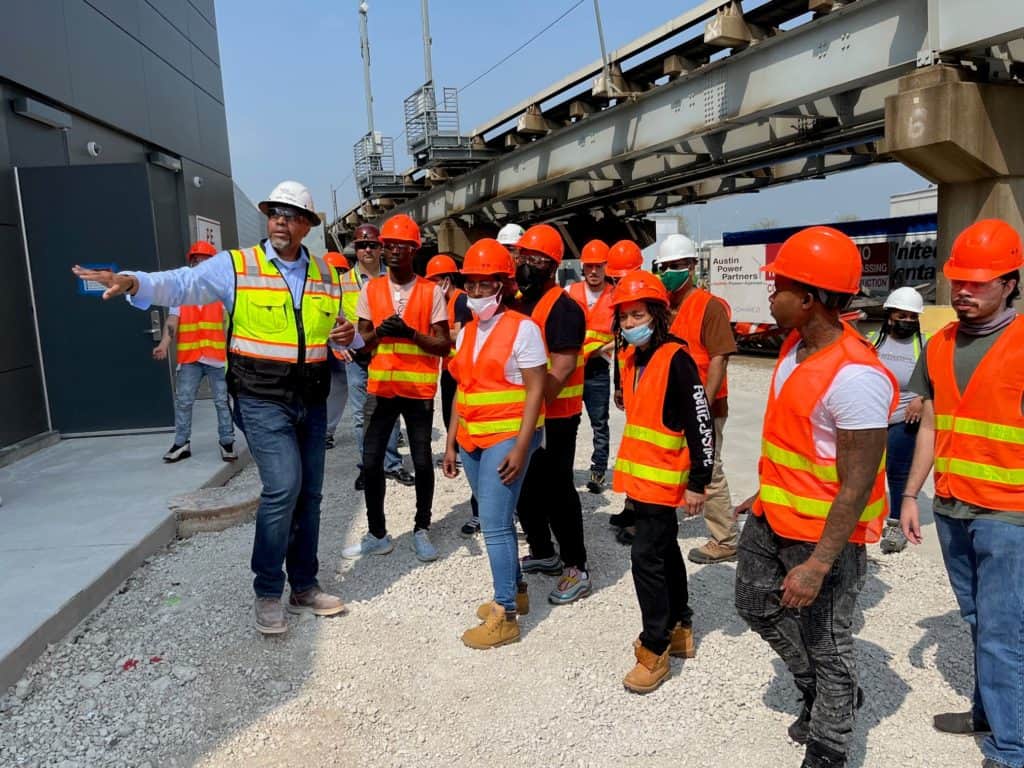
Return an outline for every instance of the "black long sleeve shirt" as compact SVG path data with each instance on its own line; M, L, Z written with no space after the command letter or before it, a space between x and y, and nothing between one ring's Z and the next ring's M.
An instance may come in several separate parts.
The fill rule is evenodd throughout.
M714 421L696 365L686 350L681 349L676 351L671 360L662 418L667 429L684 433L690 453L691 464L687 488L696 493L703 493L706 486L711 480L714 463ZM638 372L645 368L655 350L651 348L644 350L637 348L636 353L636 363Z

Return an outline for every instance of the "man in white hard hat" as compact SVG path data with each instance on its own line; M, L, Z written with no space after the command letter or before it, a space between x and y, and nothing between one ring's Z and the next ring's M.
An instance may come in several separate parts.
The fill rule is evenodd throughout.
M125 294L137 309L221 301L230 317L227 384L234 400L234 419L244 433L264 486L258 509L251 567L255 574L255 627L262 634L280 634L288 629L281 600L286 578L281 565L285 564L291 588L287 611L328 617L345 611L342 600L321 590L317 579L320 508L325 456L326 400L330 385L327 345L358 348L362 340L341 313L339 284L334 269L302 247L302 239L319 220L309 189L296 181L284 181L258 207L268 218L266 239L247 249L220 252L195 267L152 273L72 269L80 279L98 281L107 287L103 299Z
M692 240L681 234L671 234L661 243L654 267L670 295L670 309L675 313L670 332L687 342L690 354L697 365L708 401L712 406L715 436L715 457L712 481L705 489L707 496L703 514L711 536L705 544L690 551L687 557L693 562L705 564L729 561L736 559L738 531L733 516L729 486L723 470L721 454L723 435L728 412L726 369L729 356L738 351L730 324L730 310L725 301L694 285L694 275L697 264L697 250Z
M900 516L902 498L910 471L924 403L923 393L914 391L909 383L928 337L921 332L919 319L924 307L923 296L912 287L904 286L894 290L883 303L885 316L880 330L866 335L874 345L880 360L893 375L899 386L899 404L889 419L886 458L886 474L890 500L889 513L879 546L884 555L902 552L907 546L907 540L901 529Z
M499 231L496 238L510 253L514 260L518 251L518 243L526 231L520 225L513 223L507 223Z

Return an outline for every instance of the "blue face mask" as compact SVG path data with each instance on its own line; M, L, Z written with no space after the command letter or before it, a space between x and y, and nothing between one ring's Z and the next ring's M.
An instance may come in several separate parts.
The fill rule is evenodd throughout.
M641 346L649 342L653 333L653 330L649 323L647 324L626 329L622 328L622 335L625 341L630 344L636 346Z

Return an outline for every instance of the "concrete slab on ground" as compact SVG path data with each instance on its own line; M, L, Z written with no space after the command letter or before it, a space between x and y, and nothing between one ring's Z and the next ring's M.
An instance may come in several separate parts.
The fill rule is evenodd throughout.
M240 460L230 464L220 461L213 401L198 401L195 406L191 458L169 466L160 460L174 437L168 432L65 440L0 469L0 645L0 692L16 681L24 669L50 644L60 639L112 593L142 561L175 538L176 523L167 503L168 497L202 487L221 486L250 460L243 436L236 435Z

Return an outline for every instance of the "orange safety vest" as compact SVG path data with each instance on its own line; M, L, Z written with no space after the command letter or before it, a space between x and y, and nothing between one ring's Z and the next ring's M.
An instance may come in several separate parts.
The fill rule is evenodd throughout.
M457 442L467 451L487 448L500 442L517 436L521 428L526 398L525 384L513 384L505 377L505 365L512 355L513 347L521 321L528 319L521 313L504 310L483 344L474 362L473 358L479 321L475 319L466 324L461 345L448 370L458 383L456 398L458 418ZM545 423L543 402L537 424L538 430Z
M670 333L687 342L688 351L696 364L702 382L706 387L711 357L702 342L701 333L707 308L713 300L721 303L726 310L727 316L731 317L731 309L726 301L703 289L695 288L684 299L670 328ZM719 392L715 395L715 400L725 399L728 394L727 377L724 377Z
M428 352L409 339L383 336L380 340L368 367L367 392L382 397L402 397L431 400L435 396L439 372L439 357ZM430 334L433 301L434 283L417 276L402 317L409 326L423 334ZM367 283L367 297L372 323L376 327L395 314L390 278L383 274Z
M934 391L935 433L935 491L937 496L952 498L981 507L1003 511L1024 512L1024 415L1021 408L1024 391L1024 316L1019 316L1005 329L973 373L963 394L959 390L954 369L954 355L958 322L948 324L927 342L926 353L927 369Z
M550 419L571 417L582 413L582 399L584 376L584 356L581 349L577 355L576 366L553 403L547 403L546 416ZM540 327L546 346L547 342L545 330L547 319L556 301L564 294L564 290L557 285L549 289L534 308L530 316ZM551 357L548 351L548 368L551 368Z
M220 361L226 361L226 341L224 308L220 301L202 305L181 305L178 329L177 361L180 365L198 362L202 358Z
M819 456L816 451L810 415L827 392L839 369L851 364L867 365L881 372L892 382L893 394L889 414L894 411L898 403L899 387L893 376L881 362L872 346L847 324L843 322L843 335L838 341L811 355L794 369L776 397L775 382L780 364L799 340L799 333L792 331L783 346L769 388L769 398L763 426L762 453L759 462L759 492L753 508L755 515L766 515L771 529L782 538L812 542L819 540L840 485L836 459ZM883 455L867 504L849 541L858 544L878 542L888 509L885 491L885 460Z
M664 401L666 396L671 362L677 351L686 349L683 345L669 340L656 350L637 381L636 350L632 345L620 353L624 364L622 379L626 421L614 468L613 489L639 502L672 507L680 506L684 500L691 462L684 434L670 429L663 422Z
M585 281L580 281L570 286L568 290L569 295L579 304L586 314L587 322L583 350L585 360L589 360L599 349L613 340L612 328L615 313L615 309L611 302L613 286L606 284L594 306L589 308L587 304L588 299Z

